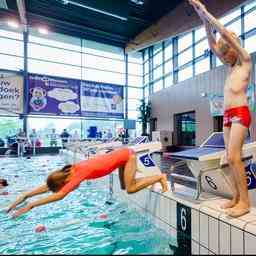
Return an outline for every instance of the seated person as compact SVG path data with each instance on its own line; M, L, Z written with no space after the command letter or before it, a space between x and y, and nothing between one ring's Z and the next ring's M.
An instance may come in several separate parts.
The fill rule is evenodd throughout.
M74 190L78 188L81 182L85 180L90 180L106 176L118 168L119 168L119 176L121 187L122 189L126 189L127 193L135 193L145 188L158 182L160 182L162 187L162 192L166 192L168 189L166 174L162 174L153 176L136 179L135 176L137 168L137 160L134 151L128 148L121 148L105 154L96 156L88 160L84 160L73 165L69 165L65 166L61 169L54 172L48 176L46 183L29 192L25 193L21 196L8 208L7 212L15 209L17 205L23 202L28 198L37 195L51 191L53 194L30 203L25 207L14 213L14 217L17 217L27 212L36 207L47 204L52 202L61 200Z

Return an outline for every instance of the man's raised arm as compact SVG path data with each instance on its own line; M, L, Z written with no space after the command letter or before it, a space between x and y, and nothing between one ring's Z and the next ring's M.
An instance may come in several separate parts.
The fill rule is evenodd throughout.
M241 46L237 39L226 29L224 25L220 23L218 19L215 18L212 14L208 12L205 6L198 0L189 0L189 2L195 9L201 18L206 20L219 32L222 37L233 49L237 51L240 58L242 62L249 62L251 61L250 54L242 47Z

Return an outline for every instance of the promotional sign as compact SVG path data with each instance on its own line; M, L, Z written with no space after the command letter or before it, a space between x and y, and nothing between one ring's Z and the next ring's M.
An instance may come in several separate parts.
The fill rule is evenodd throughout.
M39 75L35 75L29 74L29 113L32 114L38 114L66 116L80 116L80 81L72 79L58 78L47 76Z
M224 112L224 96L222 95L213 94L208 96L209 101L210 105L210 111L212 116L223 116ZM249 84L248 87L247 92L247 96L249 107L252 112L256 112L255 95L255 85L253 84Z
M123 86L103 83L87 81L82 81L81 86L81 112L83 116L92 117L103 117L107 118L111 117L124 119L123 106Z
M253 163L251 160L250 162L245 168L247 178L248 190L252 190L256 188L256 163Z
M14 114L19 114L23 113L23 78L24 77L15 75L16 76L9 76L0 78L0 113L3 114L9 113L7 114L9 115L13 113Z
M223 116L224 112L224 97L220 95L212 95L208 97L210 104L210 111L212 116Z
M254 84L249 84L247 91L247 96L249 107L252 112L256 112L255 99L255 90L254 86L255 88Z

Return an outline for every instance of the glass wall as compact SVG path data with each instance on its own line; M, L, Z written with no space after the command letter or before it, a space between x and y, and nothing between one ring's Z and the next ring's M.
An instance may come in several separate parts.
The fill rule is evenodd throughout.
M74 137L74 134L77 133L80 139L85 139L89 137L89 131L90 127L97 127L97 135L99 138L106 139L112 137L117 137L119 129L123 127L123 121L117 120L92 120L88 119L84 120L80 119L55 118L43 117L30 117L28 120L28 136L30 135L33 129L35 129L37 134L41 141L43 146L50 146L51 134L54 128L57 138L57 145L61 147L61 142L60 135L65 128L71 137L70 138Z
M143 71L143 88L145 100L147 101L150 94L158 91L164 88L185 80L223 64L215 56L210 54L210 50L208 44L204 27L199 27L191 32L170 38L162 43L150 47L144 50ZM229 29L233 31L240 37L242 45L251 53L256 51L256 25L255 21L256 7L256 1L254 0L232 11L223 17L221 18L221 22ZM217 39L220 37L217 33Z
M138 116L138 109L140 105L140 101L143 97L143 73L142 56L142 52L139 52L128 55L128 119L133 119L137 120Z
M128 107L127 112L129 119L137 119L138 115L138 108L143 95L143 74L142 53L140 52L128 55L128 59L127 68L128 70L126 86L126 67L124 49L83 39L73 37L52 32L47 35L41 35L34 29L30 27L28 42L28 72L62 77L94 81L117 84L128 87L127 104ZM38 117L32 116L28 116L28 135L34 128L38 132L45 146L49 146L49 134L54 127L59 134L65 127L72 134L77 130L82 138L86 137L88 127L96 125L101 133L110 130L114 137L117 135L117 130L123 127L123 120L103 120L55 118L42 116ZM24 61L23 52L24 48L23 35L21 31L8 29L5 23L0 26L0 41L1 45L0 54L1 61L0 70L24 70ZM137 127L142 126L137 121ZM16 118L9 118L15 122ZM3 138L7 133L3 131ZM22 119L19 123L23 123Z
M8 137L12 137L15 136L20 128L23 128L23 120L18 118L19 117L8 117L0 116L0 128L1 126L0 133L0 139L1 143L3 140L5 147L7 144Z
M17 71L22 70L23 70L23 61L24 63L23 56L24 56L23 51L23 35L21 31L19 30L11 30L10 27L7 31L5 25L0 23L0 46L1 44L0 51L0 69Z

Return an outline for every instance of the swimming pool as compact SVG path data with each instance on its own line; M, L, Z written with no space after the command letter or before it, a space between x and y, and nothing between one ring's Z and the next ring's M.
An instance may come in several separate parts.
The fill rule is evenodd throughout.
M173 254L168 245L172 242L173 238L164 231L157 228L151 223L151 219L149 215L139 213L132 209L125 203L113 200L111 204L106 203L108 200L108 190L99 186L94 186L93 182L89 184L85 182L74 192L67 197L62 201L33 209L32 211L14 220L2 210L15 199L19 192L32 188L43 182L49 172L63 165L61 158L57 156L38 156L30 159L24 158L1 158L0 176L7 179L10 185L7 190L10 194L7 196L0 196L0 254ZM38 224L42 224L46 226L47 231L42 233L36 233L35 228Z

